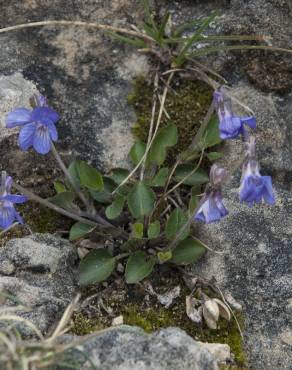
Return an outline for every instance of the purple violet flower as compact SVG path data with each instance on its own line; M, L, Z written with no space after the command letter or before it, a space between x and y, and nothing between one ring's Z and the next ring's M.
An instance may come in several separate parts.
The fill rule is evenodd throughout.
M215 91L213 95L216 108L219 119L219 123L220 139L232 139L236 137L241 134L245 135L244 134L245 128L244 126L246 125L253 129L257 128L256 127L256 120L254 116L242 117L237 116L233 114L231 100L222 89Z
M210 190L207 192L202 200L201 205L196 214L194 219L202 221L205 223L210 223L218 221L227 215L228 211L225 207L223 203L221 191L221 186L225 179L227 175L227 171L225 169L218 166L215 164L211 167L210 174Z
M23 224L24 222L22 218L16 210L15 211L14 204L23 203L27 201L27 197L20 195L14 195L10 194L12 184L13 180L10 176L6 177L6 175L2 176L2 180L0 192L0 228L6 229L13 224L16 219L19 223Z
M223 203L222 198L221 191L217 190L218 191L212 191L208 194L205 196L205 200L204 200L195 217L196 220L198 220L202 221L207 224L210 223L218 221L222 218L226 216L228 214L228 210L225 207Z
M262 198L267 203L271 205L275 205L275 198L273 189L272 185L272 181L270 176L261 176L259 170L259 166L257 161L251 158L245 165L243 171L239 193L239 197L241 202L245 202L251 207L253 204L262 202Z
M12 128L18 126L22 126L18 140L19 145L22 150L27 150L32 146L39 154L46 154L51 150L52 141L55 141L59 138L55 124L59 120L59 115L52 109L48 107L45 97L40 96L35 99L38 105L31 111L25 108L19 108L9 113L6 119L6 128Z

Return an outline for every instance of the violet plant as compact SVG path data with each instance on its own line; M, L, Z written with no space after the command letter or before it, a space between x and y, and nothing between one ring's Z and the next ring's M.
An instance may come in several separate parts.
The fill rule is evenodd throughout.
M152 115L147 142L136 140L129 154L133 166L131 171L124 168L115 168L108 174L102 174L95 168L84 161L76 159L67 167L58 153L54 143L58 140L57 123L60 118L58 113L49 107L44 96L35 96L32 100L32 110L20 107L9 113L6 118L6 126L10 128L20 126L18 142L21 150L34 150L41 155L53 154L65 177L53 183L57 194L50 199L43 199L14 182L13 187L24 195L18 196L9 194L12 180L3 172L0 201L0 225L4 230L10 228L16 220L22 224L22 220L13 205L28 200L36 201L76 221L70 230L69 237L71 241L89 237L101 241L112 240L117 247L113 250L108 248L90 250L80 262L80 285L86 285L106 280L114 272L119 261L125 261L125 277L127 284L136 283L149 276L155 267L165 263L175 266L185 265L196 262L206 251L206 246L193 235L192 224L197 221L208 224L219 221L228 215L222 195L222 186L227 176L227 170L215 162L222 154L211 150L223 140L242 138L246 146L242 177L238 198L238 202L245 202L250 206L264 201L271 205L276 203L270 176L260 176L258 163L256 158L254 137L250 134L256 127L256 119L249 109L247 117L235 114L232 107L233 97L222 84L222 78L193 58L200 55L227 49L240 49L270 48L262 45L234 45L193 50L194 45L201 41L215 42L254 40L263 39L256 36L207 36L203 34L216 15L175 28L171 26L169 13L165 15L160 23L156 23L146 2L146 18L141 31L136 27L134 31L99 25L94 26L105 30L120 41L130 44L153 56L158 65L153 75L153 98ZM165 104L175 73L187 72L209 84L214 90L214 97L206 116L189 147L178 153L177 160L170 167L168 159L169 149L175 146L180 133L170 119L166 126L160 127L162 117L165 113ZM58 21L39 22L34 25L55 24L82 24L82 22ZM212 164L209 177L202 167L202 161L207 158ZM185 38L182 34L187 30L193 30L192 36ZM14 29L26 27L22 24Z

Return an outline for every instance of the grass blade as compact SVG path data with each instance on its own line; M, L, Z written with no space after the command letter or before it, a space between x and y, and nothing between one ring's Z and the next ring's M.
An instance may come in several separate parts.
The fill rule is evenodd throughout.
M145 42L143 40L139 39L132 39L125 36L120 35L114 32L108 31L107 30L107 34L108 34L113 38L121 42L134 46L138 48L144 48L147 46Z

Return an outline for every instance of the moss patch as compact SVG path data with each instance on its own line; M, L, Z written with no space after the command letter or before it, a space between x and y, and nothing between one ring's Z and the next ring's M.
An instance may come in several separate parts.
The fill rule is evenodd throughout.
M201 122L207 111L212 99L212 89L205 83L199 80L193 81L176 79L172 84L173 90L170 90L166 98L165 108L170 117L169 120L164 114L162 119L161 126L162 127L171 122L177 125L179 136L178 143L170 152L169 160L171 161L177 153L187 148L191 142L199 127ZM148 84L144 78L139 78L134 81L133 93L128 98L128 103L134 107L137 117L137 121L133 128L134 136L146 142L151 119L151 115L153 98L153 87Z
M71 330L74 334L82 336L83 335L89 334L96 331L101 330L105 327L97 320L98 319L94 320L90 319L85 315L81 313L76 313L73 318L73 322L74 324L72 329Z
M73 320L77 323L73 330L75 334L79 333L81 324L82 333L86 334L92 332L95 327L103 328L111 325L113 318L122 315L124 320L124 324L132 325L140 327L147 333L171 326L178 327L185 331L193 338L198 341L209 342L225 343L229 345L234 356L234 362L233 367L226 367L229 369L247 369L245 354L243 346L243 342L234 319L229 322L223 319L218 322L218 330L208 329L205 325L202 327L197 326L186 316L185 298L189 291L180 277L177 272L172 269L163 266L161 269L156 269L149 281L156 293L162 294L167 291L178 285L181 287L181 293L179 297L175 299L172 306L168 309L162 306L153 295L148 295L146 286L142 284L132 285L126 285L122 279L109 281L107 287L95 286L84 288L84 298L90 296L95 296L98 289L98 298L92 300L89 305L82 313L82 321L80 325L80 316ZM243 317L237 313L237 318L243 328ZM103 303L100 307L100 299Z

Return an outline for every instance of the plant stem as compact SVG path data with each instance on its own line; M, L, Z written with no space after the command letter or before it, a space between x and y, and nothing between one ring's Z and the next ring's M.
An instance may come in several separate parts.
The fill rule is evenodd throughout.
M166 193L165 192L164 197L167 196L175 190L181 185L191 176L197 171L201 164L203 157L204 151L203 149L199 160L197 165L194 169L172 188Z
M31 200L35 201L49 208L70 218L88 225L90 225L94 227L102 227L95 222L94 222L79 216L56 205L52 203L47 200L42 198L35 194L24 188L20 185L16 183L13 183L13 187L26 196Z
M146 151L149 146L151 141L154 125L155 116L157 99L158 80L158 76L156 72L154 83L153 102L152 108L152 112L150 125L147 142L146 149ZM147 157L145 157L144 161L143 159L140 175L140 181L143 181L146 164Z
M147 41L151 42L155 42L155 40L146 34L139 32L122 28L106 25L81 21L54 20L47 21L43 21L27 23L3 28L0 29L0 33L35 27L56 25L61 26L79 26L88 28L92 28L126 34L142 38Z
M202 198L195 209L192 214L189 218L186 224L185 223L179 231L175 238L169 245L167 248L167 250L173 250L176 246L180 240L181 235L185 232L186 229L190 226L193 221L195 216L203 203L205 201L205 197L203 196Z
M91 207L88 201L85 196L81 191L72 178L66 166L60 156L54 144L52 142L51 149L52 147L52 152L56 160L64 174L67 179L77 195L86 207L88 211Z
M85 196L80 189L74 182L68 170L60 156L54 144L52 142L52 152L55 158L63 172L66 177L70 183L75 192L85 206L89 214L89 218L91 218L95 220L100 224L106 227L114 227L114 225L113 225L98 214L94 206L87 200Z
M202 123L197 133L192 141L192 142L187 150L191 150L193 151L198 149L199 143L202 138L208 124L213 114L215 107L214 101L213 100Z
M168 90L168 86L165 86L163 93L159 112L157 122L154 133L148 147L147 147L143 156L139 162L136 166L131 172L118 186L111 194L115 194L118 190L121 187L127 183L129 179L133 176L143 162L147 156L149 151L158 131L161 121L162 115L164 110L164 106ZM173 77L174 73L173 71L169 76L167 83L167 85L169 85Z

